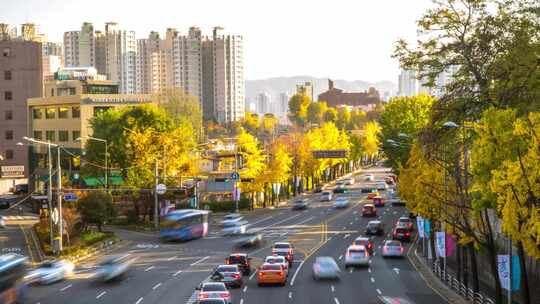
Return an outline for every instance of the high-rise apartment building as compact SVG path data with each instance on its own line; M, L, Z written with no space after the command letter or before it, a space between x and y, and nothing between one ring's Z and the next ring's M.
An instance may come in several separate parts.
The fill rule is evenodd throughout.
M290 94L287 92L282 92L279 97L279 103L278 101L279 106L278 115L285 115L288 113L289 107Z
M23 136L27 136L27 116L26 103L28 98L42 96L43 79L42 70L42 54L41 43L32 41L25 41L18 39L0 40L0 155L4 158L0 162L1 167L0 192L5 192L8 183L12 186L17 178L29 176L28 165L29 160L27 147L17 146L16 143L20 141Z
M297 84L296 89L296 93L299 94L303 94L309 96L313 101L314 99L314 90L313 83L311 82L305 82L302 84Z
M0 23L0 40L3 41L7 40L14 39L17 37L17 27L9 24L4 23Z
M64 33L64 45L65 67L95 67L96 63L95 52L95 36L93 24L88 22L84 22L80 31L70 31Z
M271 96L270 94L266 92L262 92L257 95L257 113L261 115L265 115L264 114L273 112L272 109Z
M188 35L178 35L173 39L173 86L181 89L186 93L199 99L201 106L203 106L205 102L203 95L203 71L202 67L203 55L202 49L203 45L203 39L201 30L196 27L190 27Z
M106 68L105 73L109 80L119 84L121 94L131 94L135 93L136 85L136 57L137 45L134 31L121 30L116 22L108 22L105 26L105 48ZM98 72L103 73L103 72L98 70Z
M398 96L412 96L417 94L417 85L418 81L417 79L416 72L411 70L402 70L399 76L398 81Z
M451 66L446 70L438 75L435 80L433 86L428 86L423 79L418 79L418 72L411 70L402 70L399 76L398 81L398 96L413 96L419 94L427 94L431 95L435 97L439 97L443 95L445 88L453 79L453 75L457 72L458 66Z

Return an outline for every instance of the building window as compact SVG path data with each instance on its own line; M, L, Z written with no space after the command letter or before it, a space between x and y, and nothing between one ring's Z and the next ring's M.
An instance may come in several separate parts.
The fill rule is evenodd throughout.
M69 88L69 95L76 95L76 88Z
M54 97L55 93L53 92L55 92L54 88L51 88L51 96Z
M46 119L55 119L55 115L56 109L54 108L47 108L46 107L45 112Z
M7 110L6 112L5 110L5 120L12 120L13 118L13 112L11 110Z
M12 100L13 96L12 92L10 91L5 91L4 94L4 99L7 100Z
M14 156L13 150L6 150L5 154L5 158L8 159L13 159L13 154Z
M79 138L81 137L81 135L80 131L72 131L72 140L75 141Z
M5 139L8 140L13 140L13 131L11 130L6 130L5 133Z
M63 131L58 131L59 139L60 142L65 142L69 141L69 132L67 131L61 130Z
M53 130L49 130L47 131L46 132L46 140L51 141L55 141L55 131Z
M3 51L3 57L9 57L11 53L11 49L9 48L4 48Z
M41 108L33 108L32 112L33 116L33 119L42 119L43 117L43 112Z
M41 131L34 131L33 134L33 138L38 140L42 140L43 138L42 136L43 132Z
M9 71L4 71L4 80L12 80L12 72L8 70Z
M80 118L80 107L72 107L72 118Z
M69 108L67 107L59 107L58 110L58 118L63 119L67 119L68 117Z

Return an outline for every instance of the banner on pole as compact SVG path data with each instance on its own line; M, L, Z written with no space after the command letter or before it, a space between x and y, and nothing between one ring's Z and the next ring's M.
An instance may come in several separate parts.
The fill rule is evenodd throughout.
M437 257L445 257L446 253L446 236L445 232L436 232L435 235L435 241L436 253Z
M417 222L418 232L418 236L421 238L425 238L424 231L424 220L421 216L417 216Z
M509 255L497 255L497 262L499 277L500 282L503 289L507 290L509 289L510 279L511 281L511 286L512 291L518 291L520 288L521 271L520 268L519 260L518 256L512 256L511 275L510 274L510 261Z
M430 221L429 219L425 219L423 220L424 224L424 234L428 240L430 237Z

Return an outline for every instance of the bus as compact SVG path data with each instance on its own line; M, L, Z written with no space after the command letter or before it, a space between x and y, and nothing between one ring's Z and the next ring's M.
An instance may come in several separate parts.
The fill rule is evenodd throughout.
M6 304L25 303L26 283L24 282L24 278L27 272L28 262L28 258L19 254L10 253L8 254L0 255L0 304Z
M208 223L209 211L190 209L184 209L171 212L160 218L160 237L166 241L186 241L207 236L208 234Z

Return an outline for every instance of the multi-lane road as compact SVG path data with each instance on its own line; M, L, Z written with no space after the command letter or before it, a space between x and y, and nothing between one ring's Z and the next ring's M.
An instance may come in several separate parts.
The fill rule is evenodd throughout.
M389 236L392 225L398 217L409 213L404 207L387 206L379 210L379 217L386 225L386 236L374 238L376 250L369 267L349 270L342 267L341 281L313 281L312 268L316 256L331 256L342 266L344 251L354 238L362 234L369 219L363 218L360 213L360 206L367 201L360 190L362 183L358 175L356 184L348 187L353 190L343 195L349 198L351 205L348 209L336 210L331 207L331 203L321 203L319 194L306 196L310 201L311 207L304 211L292 211L289 207L254 212L245 216L253 228L263 232L266 243L257 248L246 250L253 258L253 264L259 265L265 257L271 253L270 247L274 241L291 241L295 246L295 260L286 287L258 287L256 274L244 278L244 287L232 290L234 304L294 303L303 304L331 303L335 304L358 303L420 303L430 304L447 303L434 290L430 289L407 259L383 259L380 254L380 247L384 239ZM206 280L214 267L223 263L226 256L232 252L243 251L233 248L231 238L219 236L215 228L209 237L185 243L161 243L155 235L127 232L120 236L131 241L113 254L127 254L136 261L125 280L110 284L96 283L90 278L95 261L90 260L79 266L74 278L66 281L48 286L33 286L30 290L30 303L108 303L112 304L181 303L196 303L195 287ZM386 172L381 168L375 168L360 174L370 172L381 178Z

